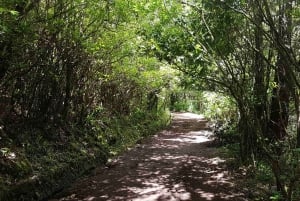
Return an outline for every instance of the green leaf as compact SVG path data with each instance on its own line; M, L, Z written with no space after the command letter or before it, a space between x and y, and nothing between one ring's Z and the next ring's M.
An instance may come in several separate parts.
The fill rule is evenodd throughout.
M9 13L15 16L18 16L19 14L19 12L14 10L10 10Z
M0 7L0 14L1 14L7 11L7 9Z

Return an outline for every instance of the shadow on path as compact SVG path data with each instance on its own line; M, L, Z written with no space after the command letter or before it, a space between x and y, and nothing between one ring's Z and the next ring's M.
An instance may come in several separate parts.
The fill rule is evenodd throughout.
M235 185L234 180L226 169L225 160L219 157L216 149L210 146L211 140L210 138L211 134L207 126L207 122L202 116L189 113L173 113L173 122L169 129L165 130L146 140L140 145L125 153L116 160L114 165L110 168L99 167L92 176L87 177L80 180L71 187L50 201L76 201L80 200L87 201L96 201L100 200L111 201L179 201L183 200L202 201L247 201L244 195L238 191L238 187Z

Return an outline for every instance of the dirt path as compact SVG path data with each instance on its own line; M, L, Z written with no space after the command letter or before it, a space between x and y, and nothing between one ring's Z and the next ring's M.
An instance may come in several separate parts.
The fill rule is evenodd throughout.
M146 140L121 156L108 168L99 167L93 175L80 180L69 189L62 193L60 198L52 199L52 201L69 201L73 200L94 201L102 200L109 201L178 201L182 200L203 201L247 201L244 195L238 191L239 187L234 184L234 179L226 169L225 160L219 157L216 148L208 146L211 141L209 137L211 133L207 128L207 123L201 116L189 113L176 113L172 115L174 119L171 127Z

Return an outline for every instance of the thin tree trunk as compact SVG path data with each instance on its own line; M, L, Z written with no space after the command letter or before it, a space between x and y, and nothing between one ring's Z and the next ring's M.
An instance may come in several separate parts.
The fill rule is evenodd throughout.
M253 66L255 78L254 87L254 93L255 101L254 106L257 123L260 128L262 133L264 134L268 133L266 131L267 120L266 113L267 105L266 107L267 99L267 94L265 80L265 65L263 56L263 25L262 27L263 20L263 16L257 4L259 2L252 2L252 6L255 23L254 33L255 45L254 59Z
M300 98L299 93L296 92L295 95L295 106L297 121L297 148L300 148L300 106L299 101L300 103Z

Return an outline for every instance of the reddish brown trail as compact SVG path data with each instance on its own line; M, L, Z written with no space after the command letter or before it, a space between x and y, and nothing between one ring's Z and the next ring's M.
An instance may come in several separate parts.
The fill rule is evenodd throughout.
M124 201L200 201L248 201L243 194L239 190L234 178L227 168L225 159L221 158L216 148L211 145L211 131L209 131L207 122L202 116L189 113L173 113L173 121L169 129L162 131L139 144L119 157L107 167L100 167L95 170L93 174L84 178L80 179L69 188L52 199L51 201Z

